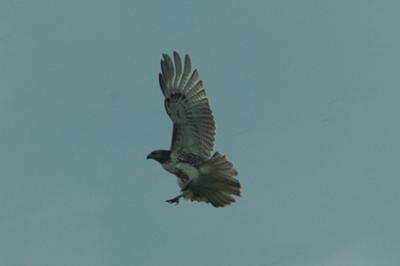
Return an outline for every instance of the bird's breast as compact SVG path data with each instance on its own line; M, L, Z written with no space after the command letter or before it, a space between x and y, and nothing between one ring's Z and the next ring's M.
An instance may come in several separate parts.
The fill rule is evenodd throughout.
M199 177L199 173L198 169L190 164L186 163L177 163L176 166L177 169L185 175L191 180L195 180Z
M197 179L199 177L199 173L198 169L194 166L190 164L182 162L175 162L171 160L168 161L162 164L162 167L167 171L175 175L180 179L184 179L189 180L187 179L193 180Z
M167 161L162 164L162 167L167 171L173 174L176 174L177 170L176 167L176 163L175 163L170 160Z

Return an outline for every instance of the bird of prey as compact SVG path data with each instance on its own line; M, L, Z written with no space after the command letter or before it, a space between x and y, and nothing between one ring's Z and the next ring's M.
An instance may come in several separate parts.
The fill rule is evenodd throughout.
M164 103L166 111L173 123L172 143L169 150L154 150L146 158L153 159L159 162L165 170L173 174L177 177L181 193L166 202L178 204L181 197L188 200L211 203L215 207L222 207L235 202L233 195L240 196L241 185L235 177L238 173L226 156L216 152L211 156L215 139L215 121L204 89L197 70L192 71L190 58L187 54L182 62L178 52L173 52L173 59L164 53L161 62L161 73L159 73L159 81L162 92L165 98Z

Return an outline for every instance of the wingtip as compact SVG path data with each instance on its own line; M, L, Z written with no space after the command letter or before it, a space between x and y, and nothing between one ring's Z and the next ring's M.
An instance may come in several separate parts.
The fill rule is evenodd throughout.
M164 53L163 52L162 56L165 62L167 62L171 60L170 56L168 54Z
M184 59L185 64L189 66L189 70L190 69L191 63L191 59L189 55L187 54L185 54ZM166 53L162 53L162 57L161 62L165 62L171 60L171 57ZM178 51L174 50L173 53L173 57L176 58L176 57L180 58L180 55Z
M189 64L191 60L189 55L187 54L185 54L185 62L189 62Z

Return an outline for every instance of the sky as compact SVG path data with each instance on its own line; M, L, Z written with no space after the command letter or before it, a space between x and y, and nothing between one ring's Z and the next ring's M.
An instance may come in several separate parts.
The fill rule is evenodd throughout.
M219 266L400 266L400 178L399 163L400 151L399 98L400 26L400 1L273 1L209 1L1 0L0 8L0 265L15 266L104 266L108 265ZM217 124L216 150L228 156L239 172L242 195L233 206L217 209L206 203L181 202L177 207L163 201L179 194L176 178L162 169L156 162L144 159L150 151L170 147L172 125L164 109L158 78L161 54L175 51L189 54L204 83Z

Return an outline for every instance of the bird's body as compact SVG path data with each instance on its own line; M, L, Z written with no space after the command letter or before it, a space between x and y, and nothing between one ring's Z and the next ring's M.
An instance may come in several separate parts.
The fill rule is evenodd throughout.
M174 52L174 65L169 55L164 55L161 64L162 72L159 76L160 86L165 97L164 106L173 123L173 136L170 150L156 150L149 154L147 158L157 160L165 170L175 175L178 179L178 184L181 189L181 194L166 202L177 203L181 197L195 201L202 201L211 203L215 207L225 206L235 201L231 194L240 196L240 182L233 177L238 174L226 157L217 152L210 156L213 149L215 137L215 122L201 81L198 76L197 70L191 71L190 58L186 54L183 67L178 53Z

